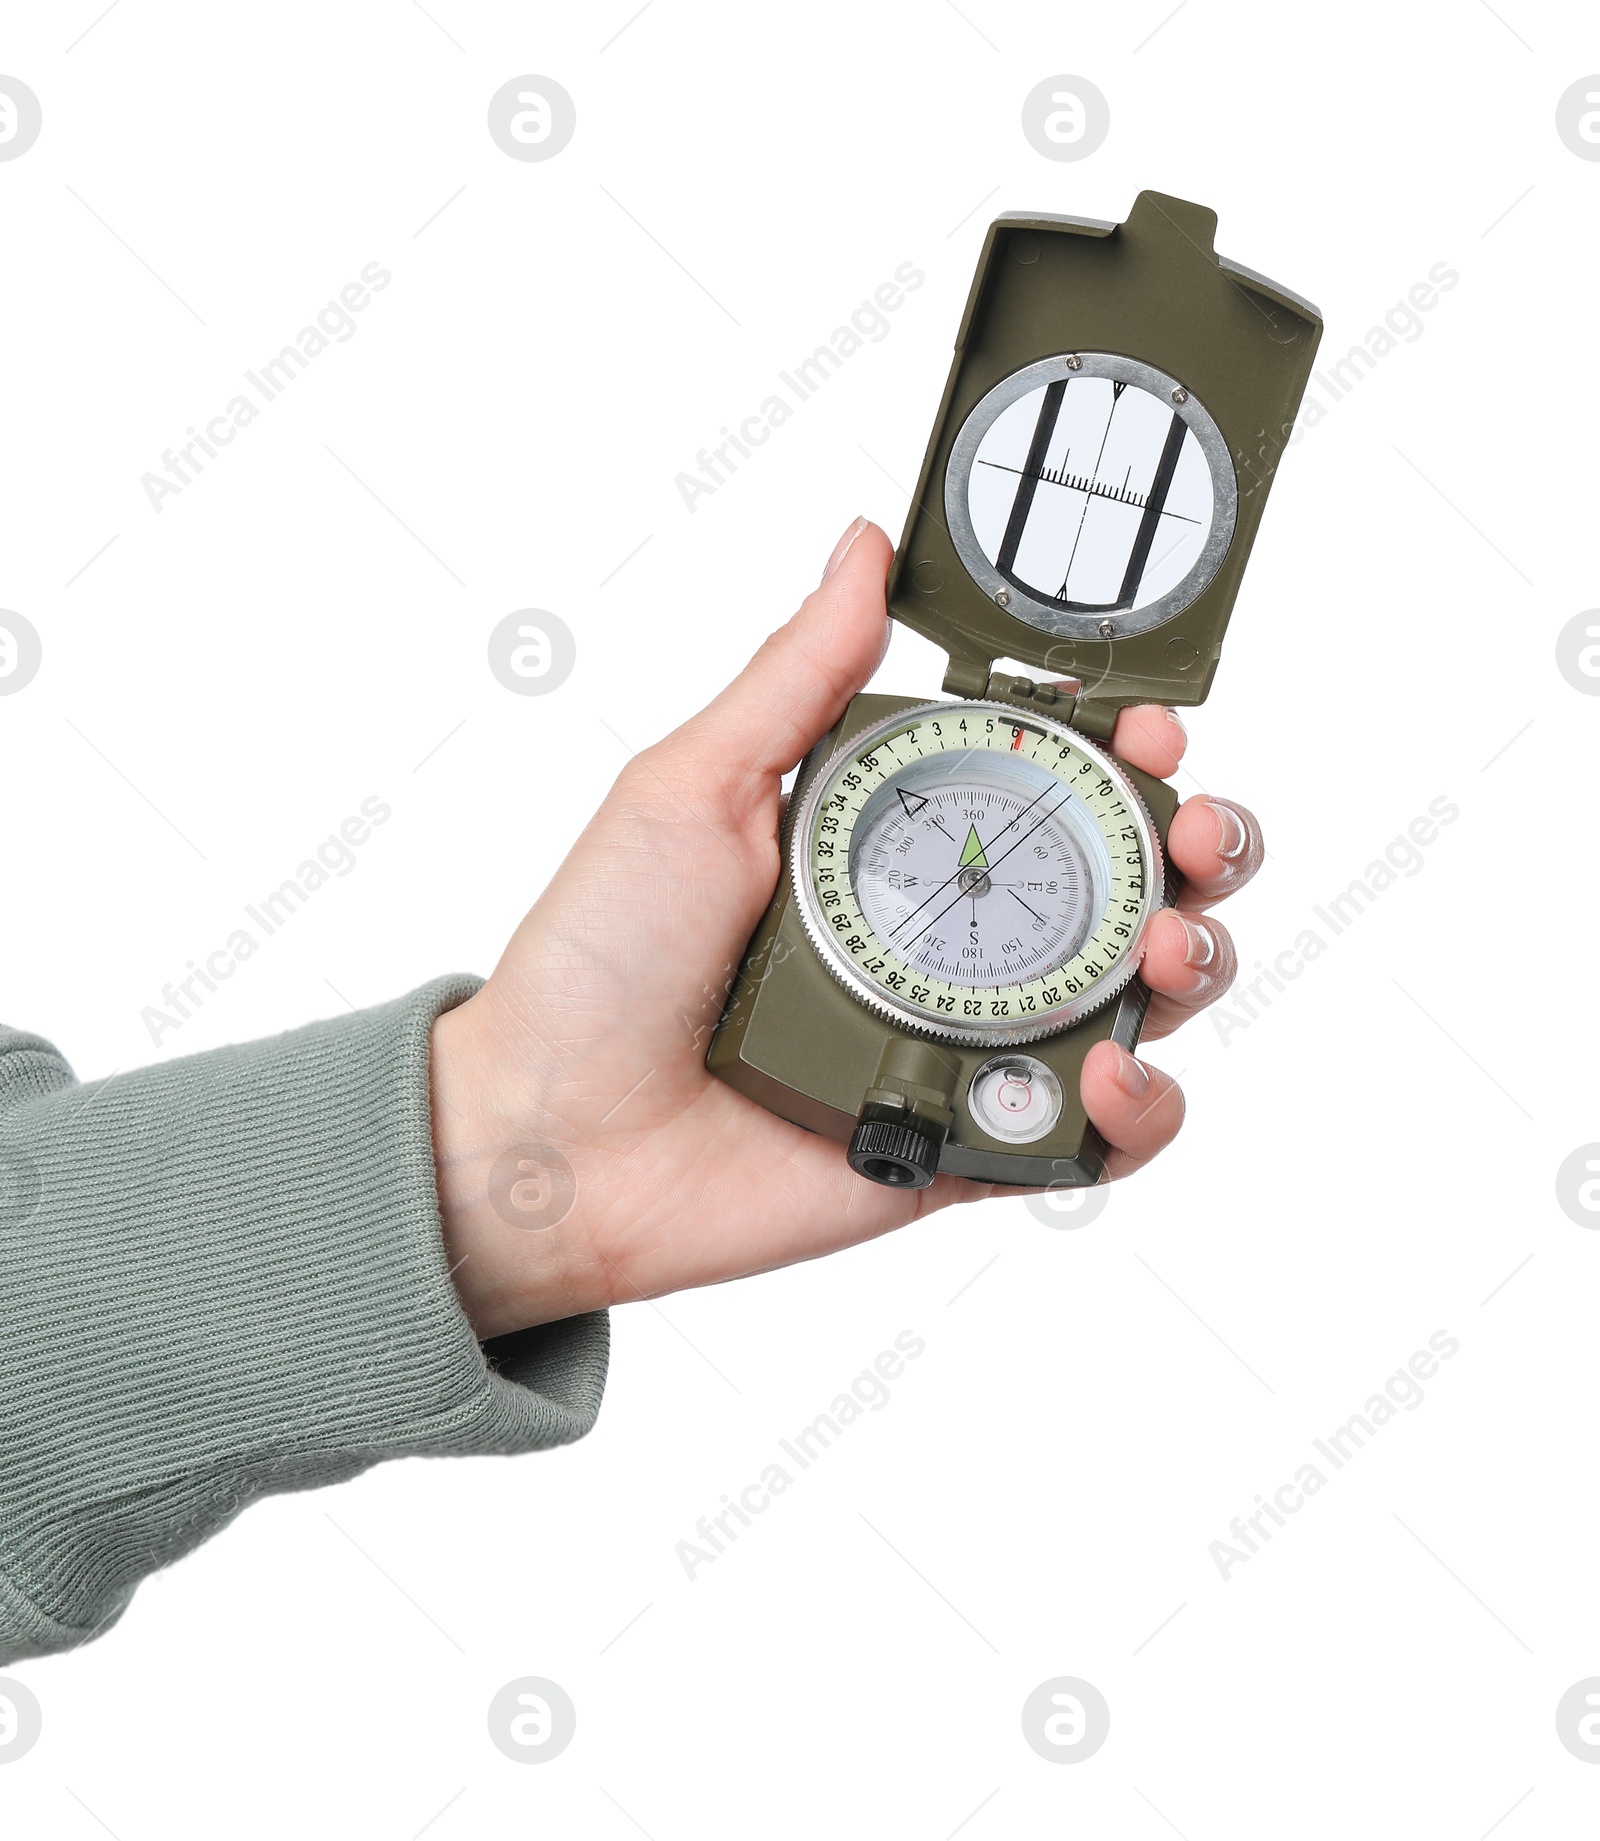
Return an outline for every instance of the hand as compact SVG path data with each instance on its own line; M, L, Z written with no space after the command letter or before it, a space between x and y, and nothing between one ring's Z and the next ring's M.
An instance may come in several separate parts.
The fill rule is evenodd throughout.
M431 1040L435 1151L446 1248L466 1312L479 1337L814 1258L881 1234L949 1204L992 1195L994 1187L943 1175L921 1191L876 1186L850 1171L841 1145L782 1121L707 1074L704 1055L746 945L777 884L780 778L826 733L882 661L889 635L884 584L892 547L880 529L859 519L840 541L821 585L710 706L629 764L474 998L437 1019ZM1228 933L1204 911L1250 879L1261 859L1260 832L1248 811L1222 800L1195 798L1182 805L1170 829L1169 854L1185 880L1178 908L1157 913L1148 930L1142 975L1155 993L1143 1035L1159 1038L1226 991L1237 966ZM1108 1176L1126 1175L1167 1145L1182 1124L1182 1093L1167 1075L1104 1041L1084 1061L1083 1106L1109 1145ZM520 1143L553 1148L572 1170L571 1204L548 1228L511 1226L493 1204L490 1173ZM1110 746L1126 761L1168 777L1184 754L1185 732L1170 711L1145 706L1121 712Z

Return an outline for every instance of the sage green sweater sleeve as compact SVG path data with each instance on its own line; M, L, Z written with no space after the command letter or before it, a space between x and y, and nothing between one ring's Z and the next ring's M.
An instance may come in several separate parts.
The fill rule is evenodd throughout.
M594 1424L607 1370L608 1322L601 1312L478 1344L447 1272L435 1187L428 1084L429 1031L435 1016L471 995L477 981L452 976L389 1004L287 1033L79 1086L57 1051L36 1036L0 1027L0 1664L69 1647L99 1634L123 1612L140 1578L188 1553L258 1496L346 1480L385 1457L525 1452L573 1441Z

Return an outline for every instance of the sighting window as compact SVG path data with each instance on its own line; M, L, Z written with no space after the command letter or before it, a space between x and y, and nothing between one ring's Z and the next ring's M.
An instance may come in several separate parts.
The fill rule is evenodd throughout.
M1225 443L1213 418L1182 384L1142 363L1108 353L1054 356L1014 373L988 392L967 418L950 457L945 494L949 528L962 562L978 584L1011 614L1045 631L1084 637L1130 636L1157 626L1190 605L1214 576L1232 539L1238 486Z

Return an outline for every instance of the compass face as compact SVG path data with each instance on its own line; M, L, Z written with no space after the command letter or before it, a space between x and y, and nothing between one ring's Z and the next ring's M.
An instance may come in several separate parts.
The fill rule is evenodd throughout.
M1047 358L1010 375L983 397L962 426L947 469L945 497L948 528L962 561L979 585L1014 616L1051 633L1106 639L1148 631L1189 606L1215 575L1231 542L1237 511L1237 481L1225 441L1213 418L1182 384L1147 365L1116 355L1092 352Z
M856 736L815 778L796 820L794 874L802 917L824 960L858 998L910 1027L973 1042L1018 1043L1062 1029L1117 994L1137 970L1147 918L1162 902L1160 850L1139 797L1115 763L1064 725L990 703L947 703L905 711Z

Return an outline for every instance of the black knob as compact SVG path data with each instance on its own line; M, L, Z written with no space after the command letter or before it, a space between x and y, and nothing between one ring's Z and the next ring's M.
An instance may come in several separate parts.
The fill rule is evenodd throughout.
M864 1119L856 1125L848 1150L849 1167L865 1178L887 1186L921 1188L931 1184L937 1171L944 1133L915 1121L892 1122L879 1119Z

